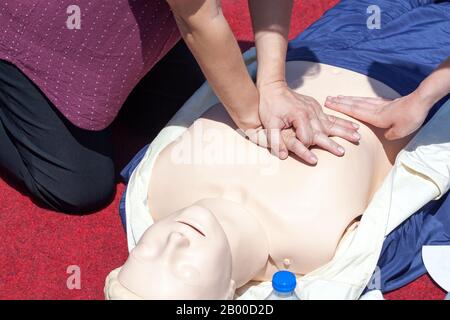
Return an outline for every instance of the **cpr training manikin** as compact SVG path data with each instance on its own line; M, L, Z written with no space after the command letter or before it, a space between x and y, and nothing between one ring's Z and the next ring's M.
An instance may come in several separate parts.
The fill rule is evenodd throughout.
M450 158L449 133L444 131L447 141L425 127L408 143L411 137L393 142L385 140L380 130L357 121L360 126L361 141L357 144L336 138L346 151L344 157L338 157L317 148L318 165L312 167L292 157L282 161L240 135L206 83L185 105L153 142L133 174L128 187L126 202L126 225L130 255L124 265L111 272L106 281L105 294L107 299L204 299L263 298L267 293L267 282L277 270L287 269L298 276L297 295L302 299L336 298L340 299L359 298L374 270L383 240L387 233L427 202L437 198L448 190L449 178L444 167L437 167L436 154ZM298 93L312 96L323 105L327 95L340 95L395 98L400 95L383 83L358 73L334 66L304 61L295 61L287 63L287 80ZM450 104L446 103L431 121L434 129L446 124L440 119L450 114ZM251 74L255 72L255 53L253 49L245 55ZM415 199L404 199L409 187L423 192ZM330 114L347 117L332 110L326 111ZM402 208L393 212L391 207Z

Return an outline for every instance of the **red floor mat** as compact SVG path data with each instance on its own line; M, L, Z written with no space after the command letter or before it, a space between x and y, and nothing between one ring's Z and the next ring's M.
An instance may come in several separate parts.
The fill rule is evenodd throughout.
M0 244L0 298L5 299L102 299L104 279L109 271L123 263L127 255L125 236L118 215L118 201L124 186L119 184L114 202L107 208L95 214L82 217L66 216L42 209L36 206L27 198L0 180L0 234L3 239ZM252 40L251 31L246 2L242 0L222 0L224 10L237 36L247 47ZM337 0L304 0L296 2L291 35L297 34L321 15L323 11L335 4ZM444 293L426 276L405 287L387 296L392 299L443 299ZM133 136L118 123L115 128L116 148L122 152L117 157L118 166L125 164L140 147L148 141L140 137ZM67 283L69 266L79 266L81 273L81 289L68 290Z

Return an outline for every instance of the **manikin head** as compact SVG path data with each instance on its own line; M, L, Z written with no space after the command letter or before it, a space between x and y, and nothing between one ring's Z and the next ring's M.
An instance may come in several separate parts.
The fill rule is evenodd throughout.
M118 274L118 282L135 295L144 299L232 299L235 291L235 284L231 277L232 267L232 260L230 247L225 232L214 215L208 209L195 205L176 212L154 223L143 235L137 245L131 252L128 259Z

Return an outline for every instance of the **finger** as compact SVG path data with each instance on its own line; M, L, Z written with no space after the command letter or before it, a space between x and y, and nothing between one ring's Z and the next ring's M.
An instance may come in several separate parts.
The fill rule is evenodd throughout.
M372 110L378 106L377 104L374 104L369 101L365 99L358 100L353 97L346 97L340 96L342 97L332 97L326 100L329 102L348 105L353 106L355 106L359 108L363 108Z
M336 97L335 95L334 97L332 96L327 97L327 99L332 98L338 98L351 99L358 102L359 101L365 101L370 102L370 103L379 105L381 104L385 104L389 102L391 102L391 100L385 98L379 97L367 97L349 96L339 95Z
M313 121L306 121L302 118L297 118L299 119L295 119L292 123L293 126L295 131L296 137L306 148L310 147L313 143L314 133L313 129L311 126L311 122Z
M313 140L314 138L314 137L317 132L321 133L325 133L326 131L326 129L323 122L327 120L324 118L315 118L310 120L310 125L313 131ZM323 119L325 120L322 120Z
M319 134L315 137L314 144L318 146L327 151L328 151L337 156L343 156L345 153L345 149L340 145L334 141L324 134Z
M279 159L284 160L289 157L289 152L287 147L283 139L280 139L279 148Z
M320 120L322 124L322 127L329 127L333 125L338 125L352 130L356 130L360 128L360 125L352 121L340 118L337 117L332 115L328 115L323 112L321 106L317 112L316 110L316 115Z
M352 121L344 119L331 115L326 115L326 117L324 125L326 127L334 125L336 125L350 129L355 130L359 129L360 127L360 125Z
M261 146L262 147L269 148L270 146L268 140L267 134L267 130L263 129L259 129L256 134L257 144Z
M419 127L416 129L407 129L399 127L394 125L386 131L384 135L387 140L395 140L403 138L416 131Z
M318 159L314 153L313 153L294 136L290 136L290 137L286 139L286 145L289 151L293 153L298 157L304 161L309 164L314 165L318 162Z
M271 153L282 160L286 159L288 156L288 149L285 144L285 143L281 138L281 130L277 129L267 129L267 139L269 147L270 147Z
M259 129L248 129L244 131L243 130L241 135L242 135L249 140L254 143L262 147L267 148L269 147L269 143L268 145L266 130L261 128L257 128ZM241 131L239 128L238 132Z
M403 136L399 134L399 133L395 128L391 128L385 132L385 136L387 140L394 140L402 138Z
M337 120L335 121L324 121L324 125L326 128L326 134L329 136L337 136L352 142L357 142L361 139L361 135L353 128L349 128L346 126L341 125L337 117L332 116L331 120Z
M334 110L348 115L356 119L372 124L376 126L382 126L377 115L375 108L367 109L369 108L361 107L356 104L350 104L352 105L341 103L337 103L332 101L328 101L324 103L327 107Z

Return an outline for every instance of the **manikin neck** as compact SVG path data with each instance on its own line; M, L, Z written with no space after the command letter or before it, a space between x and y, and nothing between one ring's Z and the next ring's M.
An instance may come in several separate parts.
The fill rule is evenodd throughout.
M197 204L211 211L217 219L224 231L231 249L232 263L232 278L238 288L250 281L266 266L269 255L269 248L267 236L258 219L239 203L221 198L201 199Z

